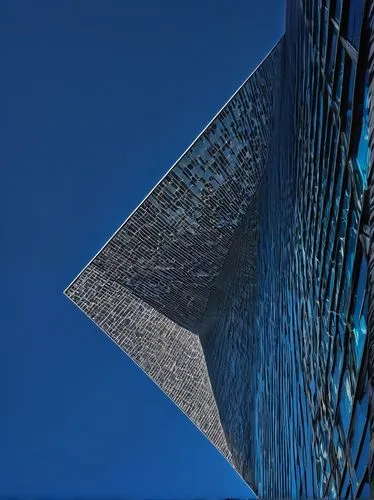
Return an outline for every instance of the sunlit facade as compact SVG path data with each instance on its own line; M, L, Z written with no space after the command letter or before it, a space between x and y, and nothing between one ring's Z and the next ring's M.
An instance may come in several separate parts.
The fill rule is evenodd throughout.
M371 297L374 268L372 179L371 116L374 16L366 0L289 0L286 8L286 34L171 169L66 290L66 294L126 352L182 410L228 460L261 498L330 497L369 498L370 429L370 344L370 321L374 314Z

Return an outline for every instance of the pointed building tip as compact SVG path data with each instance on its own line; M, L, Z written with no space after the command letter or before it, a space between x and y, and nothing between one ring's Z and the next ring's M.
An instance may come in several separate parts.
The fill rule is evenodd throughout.
M212 289L221 271L235 234L256 190L267 162L273 110L277 100L274 83L279 65L279 43L231 98L163 178L83 270L63 292L136 362L194 423L231 464L235 465L226 441L199 338L189 333L198 331ZM253 108L253 124L252 143L248 141L244 115ZM261 116L255 110L261 105Z

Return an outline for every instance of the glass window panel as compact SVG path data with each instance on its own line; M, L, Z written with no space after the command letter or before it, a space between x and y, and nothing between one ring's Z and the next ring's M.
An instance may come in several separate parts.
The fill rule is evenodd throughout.
M345 131L347 138L349 138L352 119L352 113L354 93L355 73L356 67L347 54L345 54L345 83L346 87L345 106L340 110L344 113L342 117Z
M345 472L342 489L341 490L344 499L345 492L346 493L350 483L350 476L349 472L348 467L347 467Z
M352 462L354 462L356 458L358 449L361 441L363 428L365 421L366 415L364 412L364 405L362 404L356 406L353 432L351 438L351 443L350 450Z
M371 496L370 487L368 482L365 482L359 494L359 498L363 499L367 499L371 498Z
M347 434L349 421L352 408L353 400L352 388L349 375L347 371L346 371L344 376L342 388L341 392L340 411L342 423L343 425L344 433Z
M364 0L351 0L346 3L345 7L348 8L348 23L346 36L350 43L358 50L359 45L362 22L364 6Z
M338 47L338 54L336 64L335 78L334 85L334 90L335 98L339 103L341 99L342 90L342 86L344 70L345 58L345 51L341 44L339 42Z
M332 15L338 22L340 21L342 4L342 0L335 0L335 4L332 11Z
M357 156L357 164L359 168L360 173L364 181L364 185L366 186L366 179L368 171L369 159L369 143L368 145L369 138L369 95L368 88L366 85L365 89L364 102L364 107L362 119L362 123L361 132L358 145Z
M369 433L369 425L367 425L364 439L359 458L357 464L355 468L358 481L359 482L360 482L364 475L368 464L369 462L370 446Z
M329 50L328 57L328 70L327 74L329 82L332 82L334 72L336 53L337 41L338 39L337 34L335 29L336 28L331 25L330 32Z
M321 50L323 58L327 57L326 56L327 42L328 29L329 21L328 9L326 7L322 7L321 10Z

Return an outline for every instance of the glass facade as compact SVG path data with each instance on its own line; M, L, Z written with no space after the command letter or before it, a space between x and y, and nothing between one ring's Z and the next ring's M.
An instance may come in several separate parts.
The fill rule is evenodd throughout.
M374 8L370 0L287 0L285 36L142 203L66 291L67 295L143 368L227 458L261 498L368 498L370 494L371 386L369 354L371 327L374 318L372 284L374 280L372 148L373 110Z
M305 429L301 447L295 445L294 478L285 492L307 492L307 496L367 497L369 485L368 464L369 460L368 319L368 258L369 194L368 190L369 154L369 114L368 15L369 1L316 1L288 2L286 50L295 64L294 83L300 90L295 96L296 123L290 140L292 157L287 161L292 165L293 174L286 173L293 181L292 229L289 233L290 255L289 271L283 283L290 283L283 293L288 305L289 317L281 319L287 324L289 344L284 355L293 358L294 371L304 376L299 386L299 397L304 398L308 415L300 420L295 411L289 415L298 425L300 432ZM278 185L272 190L281 192L286 186ZM302 456L311 455L311 467Z
M286 34L282 42L282 66L279 105L274 114L274 129L270 149L270 157L254 200L237 234L217 284L217 294L212 294L200 335L222 423L238 469L262 498L369 497L369 465L370 443L368 359L369 163L369 97L368 34L366 30L365 2L324 1L288 1ZM255 242L255 249L249 250L248 241Z

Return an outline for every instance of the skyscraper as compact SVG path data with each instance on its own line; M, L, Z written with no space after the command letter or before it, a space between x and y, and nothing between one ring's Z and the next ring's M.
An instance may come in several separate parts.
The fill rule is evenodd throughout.
M289 0L286 8L286 34L158 184L66 290L66 294L122 348L158 384L232 464L260 497L369 496L370 421L369 380L369 323L372 319L373 223L371 136L374 15L367 0Z

